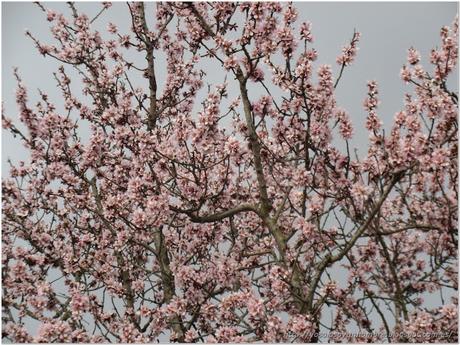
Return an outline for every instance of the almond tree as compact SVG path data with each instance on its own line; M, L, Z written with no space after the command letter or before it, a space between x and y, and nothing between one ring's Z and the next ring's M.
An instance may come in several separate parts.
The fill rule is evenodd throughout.
M420 55L413 47L408 50L408 64L401 69L401 78L409 85L404 107L396 115L390 132L384 132L378 113L378 85L372 80L363 98L370 145L360 157L349 144L354 132L348 113L335 101L335 91L345 70L354 60L360 35L356 31L337 59L340 74L333 75L331 66L318 64L310 22L296 24L297 10L290 3L156 3L154 12L142 3L126 4L132 20L130 33L121 32L112 22L104 34L94 30L94 22L110 12L108 3L91 19L70 2L70 17L55 12L38 3L50 23L54 44L47 45L32 33L28 34L42 54L63 64L54 75L63 102L55 106L42 90L39 102L32 106L18 71L14 72L18 83L16 97L21 125L3 116L3 127L15 135L29 151L28 161L11 166L10 176L3 179L2 337L17 342L151 342L155 341L204 342L429 341L457 342L457 268L457 165L458 95L447 88L447 81L457 65L458 22L441 29L441 47L432 50L429 61L422 66ZM441 293L444 302L433 309L423 302L428 293ZM223 84L214 83L205 66L212 63L219 67ZM34 333L25 327L31 322L38 327ZM331 332L326 340L317 332ZM259 97L253 95L255 89L264 90Z

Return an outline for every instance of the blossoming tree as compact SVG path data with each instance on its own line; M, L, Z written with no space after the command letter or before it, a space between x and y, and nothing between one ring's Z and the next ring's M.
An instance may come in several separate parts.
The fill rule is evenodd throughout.
M335 77L330 66L317 64L310 23L296 24L297 11L290 3L156 3L154 20L142 3L129 3L131 33L122 32L112 23L104 35L93 29L93 22L111 6L105 2L96 18L89 18L70 2L71 16L67 17L40 6L50 22L55 44L47 45L32 33L27 33L43 55L63 63L54 76L64 103L55 106L44 91L33 107L18 72L16 97L21 125L3 116L3 126L19 139L31 154L28 161L11 167L10 177L3 179L2 284L3 338L18 342L147 342L158 341L199 342L322 342L318 332L330 332L330 340L367 341L457 341L457 275L457 149L457 94L447 88L447 80L457 64L458 23L442 28L440 47L432 50L428 63L422 66L419 52L409 48L407 65L400 71L403 80L412 86L412 94L401 95L406 104L396 115L390 132L385 133L378 115L378 85L369 81L367 95L363 95L369 141L368 151L359 158L348 145L354 131L349 116L337 103L334 96L341 77L355 57L360 34L356 32L337 60L341 72ZM211 83L204 66L212 61L221 69L223 84ZM423 301L429 293L444 293L443 303L432 309ZM346 332L367 332L371 339L341 334ZM28 321L38 325L35 333L27 329ZM260 96L252 96L252 88L264 90ZM81 125L89 127L85 138Z

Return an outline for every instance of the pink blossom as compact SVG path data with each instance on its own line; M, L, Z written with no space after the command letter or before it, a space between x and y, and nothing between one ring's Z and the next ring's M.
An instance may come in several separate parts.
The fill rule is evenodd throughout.
M235 55L231 55L228 59L225 60L224 65L225 69L229 70L238 66L238 61L236 56Z
M338 57L337 56L336 62L340 65L347 66L351 64L354 60L358 49L357 45L359 41L361 34L357 32L355 32L351 41L349 45L344 47L342 50L342 54Z
M110 23L109 22L108 27L107 29L109 33L116 34L118 31L118 29L116 25L112 23Z
M347 140L351 139L353 132L353 128L350 120L348 114L344 111L340 110L336 115L338 119L339 123L339 129L340 133L345 140Z
M401 79L407 83L411 81L412 78L412 74L410 69L405 66L403 66L400 73Z
M49 9L47 11L47 20L51 22L52 21L55 19L57 14L55 14L57 13Z
M305 40L309 42L313 42L313 37L311 33L311 29L312 25L310 22L305 22L301 24L300 35L301 39Z
M416 50L414 48L410 48L408 51L407 62L408 60L409 64L413 65L417 64L420 60L420 53Z

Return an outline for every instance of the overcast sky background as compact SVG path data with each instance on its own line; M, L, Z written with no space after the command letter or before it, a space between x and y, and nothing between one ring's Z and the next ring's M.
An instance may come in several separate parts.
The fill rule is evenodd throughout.
M406 61L407 49L412 46L421 51L422 61L429 71L429 51L440 44L439 31L442 26L451 24L458 11L458 5L454 2L410 2L372 3L296 2L299 13L298 23L309 21L313 23L314 47L319 53L318 63L332 64L336 76L339 68L335 62L343 45L349 41L355 29L362 33L358 55L354 64L346 69L337 92L337 103L349 112L355 128L355 135L350 147L358 147L361 153L365 153L368 134L364 127L366 114L362 107L362 103L367 94L366 81L375 79L379 85L381 103L378 112L386 128L390 128L395 112L402 109L404 93L412 91L410 87L402 82L399 75L400 69ZM18 67L24 82L30 92L29 98L36 101L38 88L46 91L58 106L61 98L51 74L58 69L59 64L49 58L45 59L35 50L33 42L23 34L26 28L45 42L50 42L49 23L40 9L35 4L24 2L2 2L2 98L5 114L12 119L18 119L18 111L15 104L15 81L12 73L13 67ZM27 153L22 147L18 139L14 139L8 132L2 130L2 175L7 176L10 167L6 164L8 157L14 162L27 159ZM98 30L104 31L109 21L116 23L122 28L129 28L129 15L126 3L115 3L111 9L102 16L95 25ZM95 14L100 8L100 3L81 3L76 6L89 14ZM67 6L63 3L44 3L46 7L69 13ZM210 65L208 75L223 79L221 70ZM450 81L450 88L458 92L458 78L456 74ZM439 300L432 299L433 306L439 305Z

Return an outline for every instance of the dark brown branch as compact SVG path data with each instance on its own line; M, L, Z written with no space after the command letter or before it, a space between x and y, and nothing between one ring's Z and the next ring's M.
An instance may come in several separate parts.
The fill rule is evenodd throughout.
M209 215L201 216L195 215L193 211L183 210L170 205L170 209L175 212L187 214L192 222L199 223L208 223L220 221L224 219L235 215L242 212L253 212L258 213L259 211L254 205L248 204L242 204L242 205L217 213Z

